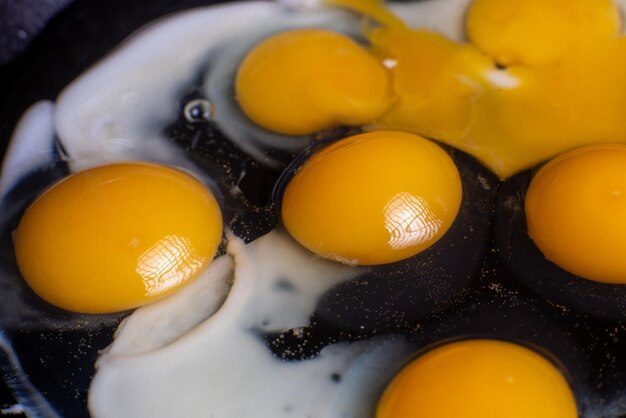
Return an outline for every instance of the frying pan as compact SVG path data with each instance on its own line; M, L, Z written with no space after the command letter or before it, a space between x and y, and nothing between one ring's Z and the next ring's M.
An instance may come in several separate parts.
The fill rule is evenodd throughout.
M516 260L517 265L536 265L537 256L524 235L524 218L508 211L503 203L510 195L523 200L523 190L532 173L522 173L502 185L463 153L455 153L455 160L470 168L471 173L480 172L492 187L490 193L480 194L467 176L464 181L470 197L485 205L474 210L485 212L496 206L496 216L490 219L476 247L486 250L478 259L472 254L461 254L460 264L477 262L473 277L463 293L441 312L426 314L409 321L413 329L387 327L394 332L407 333L419 348L454 338L473 336L497 337L521 342L550 352L567 371L580 398L579 406L585 418L626 418L626 322L601 310L600 314L572 309L563 310L537 288L520 281L508 260L489 250L499 240L507 243L512 254L531 254ZM5 50L1 59L9 61L0 70L0 151L4 155L8 139L20 116L30 104L43 99L53 100L64 87L118 44L128 35L147 22L176 11L217 2L204 0L112 0L105 2L93 0L58 0L38 4L42 11L36 14L26 5L1 15L0 28L9 28L18 16L26 20L29 33L33 33L40 22L46 22L42 31L22 53L18 47ZM76 315L46 307L22 285L18 290L27 303L46 312L47 318L24 319L23 326L1 327L6 341L0 360L4 377L14 394L32 416L51 417L58 416L87 417L86 394L98 351L110 343L115 326L127 313L108 315ZM329 296L318 309L319 323L327 327L317 333L321 341L332 339L368 338L372 332L356 333L349 323L327 324L322 311L331 311L344 302ZM370 292L347 286L338 292L361 300L348 310L355 323L361 323L357 306L376 303L384 289L374 287ZM27 179L36 190L68 173L67 168L60 165ZM0 263L11 264L10 230L14 223L2 231ZM251 188L267 189L261 180ZM536 274L547 274L540 263ZM504 226L497 234L492 229L499 224ZM449 240L463 232L459 228ZM471 210L467 216L481 216Z

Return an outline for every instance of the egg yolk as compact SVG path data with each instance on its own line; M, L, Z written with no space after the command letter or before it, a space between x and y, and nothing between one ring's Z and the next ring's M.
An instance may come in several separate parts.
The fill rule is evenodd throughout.
M581 43L596 42L616 37L620 28L620 16L613 0L533 0L513 1L491 0L474 0L469 9L467 19L467 33L471 42L490 55L500 64L505 66L518 65L541 65L557 63Z
M532 179L526 197L525 208L529 235L546 258L565 270L578 276L605 283L626 284L626 233L626 145L615 144L590 146L569 152L549 162Z
M409 131L442 142L471 154L502 179L574 148L595 143L625 142L626 130L622 115L626 112L626 37L619 33L623 20L613 0L475 0L469 3L466 22L469 43L456 42L430 31L410 28L388 10L382 0L325 0L328 5L347 8L375 21L378 25L364 25L363 35L370 41L368 49L363 49L342 35L320 30L292 31L277 35L262 43L246 57L237 77L237 93L243 109L258 124L268 129L289 134L303 134L334 126L367 124L368 128ZM354 100L355 92L368 100ZM338 48L345 43L352 47Z
M359 125L375 120L390 104L392 99L389 76L382 64L350 38L335 32L318 29L307 29L284 32L271 37L258 45L246 56L239 69L236 78L236 95L241 107L248 117L263 128L284 134L303 135L342 125Z
M560 0L475 1L469 7L468 29L478 41L485 37L507 51L540 52L544 50L558 55L558 65L536 65L534 60L529 59L514 67L502 69L496 65L502 53L488 47L480 49L481 45L456 43L430 32L409 29L397 25L380 27L367 33L375 53L381 60L392 60L398 63L391 71L394 93L398 97L394 105L375 122L382 128L407 130L439 140L473 155L500 177L505 178L570 149L594 143L619 142L626 138L626 127L622 116L626 109L626 38L617 36L619 12L612 1L576 0L572 9ZM568 38L558 49L545 42L536 41L532 34L554 24L555 36ZM499 28L500 22L491 15L510 11L510 33Z
M336 142L312 156L294 176L286 187L282 201L282 220L289 233L305 247L324 257L348 263L370 265L394 262L414 255L431 246L442 237L452 224L460 207L462 190L459 174L454 163L447 153L434 143L413 134L390 131L379 131L356 135Z
M391 59L398 64L391 69L393 86L398 98L390 110L377 119L377 123L387 128L402 127L430 138L442 138L456 146L461 145L474 116L476 101L488 87L487 72L495 67L493 62L473 47L453 42L438 34L427 31L410 31L403 28L389 28L371 32L370 37L375 51L382 60Z
M17 262L24 279L35 292L49 303L68 310L89 313L108 313L133 308L158 299L170 293L195 276L213 257L222 238L222 217L217 201L205 186L189 175L177 170L157 165L141 163L122 163L94 168L71 175L53 186L32 203L20 221L14 239Z
M388 386L379 403L376 418L574 418L578 417L576 402L567 381L555 366L542 356L520 345L496 340L468 340L441 346L425 353L405 367Z

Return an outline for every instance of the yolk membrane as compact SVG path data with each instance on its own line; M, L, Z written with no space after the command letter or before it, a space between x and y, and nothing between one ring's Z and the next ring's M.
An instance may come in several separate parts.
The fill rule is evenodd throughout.
M496 340L469 340L447 344L433 349L420 356L403 369L388 386L378 405L376 418L529 418L574 418L578 416L575 398L566 380L556 367L542 356L520 345Z
M289 233L305 247L324 257L349 263L366 265L390 263L415 255L431 246L442 237L452 224L460 207L462 189L459 175L454 163L447 153L434 143L413 134L390 131L378 131L356 135L343 139L314 154L292 178L286 188L282 201L282 220Z
M279 133L295 135L311 134L323 129L344 125L361 125L374 120L388 108L392 99L389 76L385 68L363 48L347 36L321 29L306 29L284 32L273 36L257 45L246 57L239 68L236 79L237 99L247 116L262 127Z
M584 147L562 155L542 167L532 180L527 193L525 205L529 235L546 258L565 270L581 277L605 283L626 284L626 233L626 145L616 144Z
M513 1L491 0L474 0L469 10L467 18L467 34L472 43L495 59L500 64L506 66L518 65L537 66L557 63L563 59L582 43L596 43L616 37L620 28L620 16L613 0L535 0Z
M53 305L72 311L91 313L105 313L130 309L158 299L170 293L195 276L213 257L222 238L222 217L217 201L206 187L188 174L166 167L143 163L121 163L90 169L70 176L55 185L35 200L22 217L15 235L15 252L19 268L25 280L38 295Z

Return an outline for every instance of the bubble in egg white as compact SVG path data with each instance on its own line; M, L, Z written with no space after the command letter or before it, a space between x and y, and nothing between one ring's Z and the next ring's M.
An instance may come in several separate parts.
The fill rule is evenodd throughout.
M57 100L55 119L58 136L72 158L72 169L77 170L104 163L132 158L174 163L181 157L163 134L164 128L176 121L180 112L180 99L194 87L199 74L205 73L203 92L213 106L211 118L228 138L258 161L270 165L276 163L263 152L269 147L297 152L309 143L301 138L288 137L272 134L256 127L243 116L234 97L233 82L235 73L240 61L251 47L261 39L277 31L300 27L330 27L338 31L358 33L358 19L345 11L325 9L302 12L296 8L273 2L254 1L245 3L231 3L186 11L165 18L141 30L126 41L108 57L90 69L64 89Z
M181 152L165 138L163 130L178 118L181 96L192 86L199 73L204 73L202 92L208 97L201 99L210 103L210 119L217 124L227 137L258 161L273 167L276 163L265 151L269 148L296 152L309 144L306 139L273 134L257 127L243 116L234 97L233 80L239 62L259 40L276 32L299 27L324 27L359 37L362 21L355 15L341 10L324 8L321 0L281 0L276 2L265 1L239 2L197 8L160 19L137 32L114 51L67 86L54 103L43 101L33 105L33 110L24 114L10 143L31 147L52 146L54 133L67 153L71 172L107 163L134 159L147 160L181 166L188 166ZM427 0L413 3L390 3L389 7L411 25L438 30L454 39L463 39L463 14L469 0ZM25 175L23 171L37 167L33 161L26 163L8 152L3 169L2 193L6 191L10 177ZM29 154L52 159L54 154L48 151ZM21 134L26 128L29 133L28 138Z
M162 131L168 124L176 120L181 92L190 84L209 53L227 38L234 36L258 19L268 18L276 14L276 9L268 3L251 3L245 9L236 4L226 5L215 9L207 8L181 13L146 27L129 39L113 53L101 62L90 69L64 89L58 98L55 119L58 136L72 158L72 169L77 170L107 162L135 158L169 162L173 159L181 158L175 147L165 140Z
M362 270L321 259L303 249L283 232L275 231L247 245L235 238L230 238L229 253L213 263L205 274L188 288L168 299L138 310L125 321L108 352L99 359L89 395L90 412L96 417L170 417L174 416L260 418L295 417L364 418L372 416L378 394L400 366L410 351L410 345L400 338L375 339L359 342L330 344L313 358L302 360L285 360L274 356L262 338L265 332L282 332L307 326L318 299L334 285L355 277ZM222 302L234 271L234 281L226 299Z
M183 110L184 115L187 121L193 123L208 122L211 118L214 111L214 106L209 100L205 99L193 99L186 103Z
M231 100L234 95L234 79L239 65L249 51L261 40L275 33L296 28L309 27L327 28L356 37L360 36L360 20L346 11L338 9L322 9L304 12L299 9L282 8L283 14L267 22L261 22L251 30L240 33L237 42L231 42L210 61L204 78L203 89L206 96L215 99L216 106L215 119L226 136L234 141L245 151L264 164L271 166L275 164L263 151L268 148L294 152L300 151L309 144L308 138L281 135L269 132L259 128L243 114L236 100Z

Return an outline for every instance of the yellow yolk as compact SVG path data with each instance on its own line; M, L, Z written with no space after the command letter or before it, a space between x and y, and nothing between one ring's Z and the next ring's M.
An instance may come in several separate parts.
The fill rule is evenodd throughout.
M585 145L612 142L624 142L626 138L626 127L623 116L626 111L626 38L620 38L571 55L559 67L525 68L519 67L503 72L513 80L517 80L518 85L513 88L491 89L480 98L477 104L473 123L466 136L466 142L480 144L481 148L475 155L502 177L506 177L571 149Z
M467 32L471 42L490 55L499 63L505 66L516 65L527 65L532 66L557 63L580 44L606 40L617 36L620 28L620 18L619 11L612 0L521 0L513 1L491 0L474 0L469 8L467 20Z
M520 345L496 340L469 340L449 344L433 349L420 356L399 373L387 388L378 406L376 418L574 418L578 417L575 399L566 380L556 367L542 356Z
M236 92L239 103L248 117L262 127L279 133L297 135L311 134L323 129L344 125L359 125L372 121L388 108L392 100L389 76L383 65L355 42L346 36L329 31L316 29L306 29L286 32L273 36L257 45L246 57L239 68L236 79Z
M136 163L122 163L90 169L70 176L55 185L34 201L22 217L15 235L15 249L18 265L25 280L38 295L53 305L72 311L91 313L105 313L133 308L158 299L170 293L192 278L213 258L222 237L222 218L218 204L210 191L196 179L180 171L152 164Z
M452 42L440 35L426 31L411 31L401 28L373 30L370 35L374 50L382 59L390 59L396 64L391 70L394 90L398 98L391 109L376 121L380 126L390 129L401 127L431 138L440 138L450 142L458 142L463 138L472 121L476 99L486 88L485 73L494 67L493 63L474 48Z
M312 156L289 182L282 200L282 219L286 228L294 238L307 248L324 257L345 262L369 265L394 262L414 255L431 246L442 237L452 224L460 207L462 189L459 174L453 161L439 146L416 135L391 131L380 131L357 135L338 141Z
M546 258L570 273L599 282L626 284L626 233L626 145L615 144L590 146L572 151L553 160L542 168L533 178L528 190L525 204L529 235Z
M619 10L612 0L475 0L468 9L467 29L473 44L456 43L432 32L408 28L389 13L378 0L326 0L329 4L347 7L379 22L382 26L365 32L372 45L371 51L380 61L390 63L393 92L396 98L389 110L371 122L370 127L409 131L440 141L473 155L501 178L505 178L573 148L594 143L626 142L626 126L623 122L626 106L626 37L618 34L621 23ZM517 65L506 69L498 69L496 63Z

